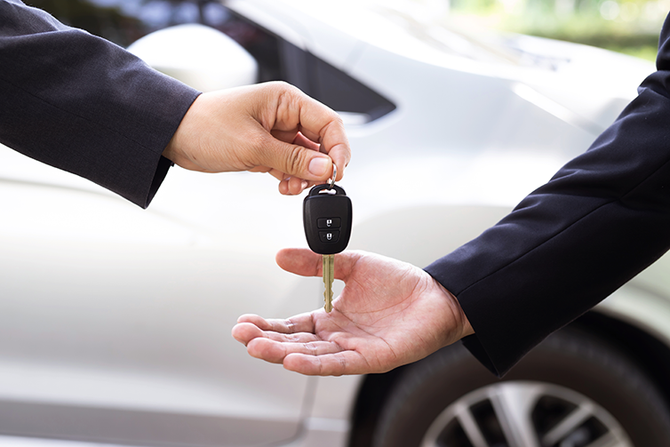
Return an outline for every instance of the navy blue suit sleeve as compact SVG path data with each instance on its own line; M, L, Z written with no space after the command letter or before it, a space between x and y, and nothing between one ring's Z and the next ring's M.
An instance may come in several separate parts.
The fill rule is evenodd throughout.
M140 60L116 45L83 31L65 26L43 11L28 7L18 0L0 0L0 142L26 155L56 167L85 177L143 207L148 205L172 163L160 156L199 92L150 68Z
M565 165L549 182L526 197L508 216L474 240L428 266L425 270L457 297L476 333L462 341L479 360L496 374L502 376L530 350L552 332L562 327L598 303L664 254L670 247L670 48L667 19L661 37L656 72L646 79L640 87L638 96L584 154Z

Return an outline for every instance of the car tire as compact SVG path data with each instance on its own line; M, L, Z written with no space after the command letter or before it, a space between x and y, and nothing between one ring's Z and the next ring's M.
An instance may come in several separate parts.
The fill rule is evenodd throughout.
M532 351L500 381L484 368L459 344L442 349L422 361L406 366L393 386L380 414L374 437L374 447L429 447L438 446L461 447L584 447L588 446L637 447L654 447L670 444L670 414L658 391L643 371L612 345L592 335L579 331L565 329L552 335Z

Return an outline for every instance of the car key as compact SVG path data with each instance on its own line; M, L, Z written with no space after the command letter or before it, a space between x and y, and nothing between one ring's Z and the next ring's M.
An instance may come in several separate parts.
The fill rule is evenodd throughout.
M348 244L351 232L352 214L352 208L351 201L342 187L335 185L333 179L327 184L316 185L312 188L303 203L303 223L308 244L311 250L322 255L323 279L325 289L324 294L325 308L326 312L332 311L332 284L334 280L334 254L339 253L345 249Z

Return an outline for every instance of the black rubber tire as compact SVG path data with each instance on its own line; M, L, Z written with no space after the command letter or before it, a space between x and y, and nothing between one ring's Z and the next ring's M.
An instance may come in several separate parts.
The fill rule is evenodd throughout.
M670 445L670 412L652 383L640 369L615 348L591 335L565 329L552 335L530 353L504 377L502 381L530 381L553 384L576 391L590 399L608 411L618 422L636 447L657 447ZM439 351L420 362L407 366L392 388L388 400L381 412L374 436L373 447L418 447L430 425L440 413L452 403L470 392L492 384L501 382L480 364L459 343Z

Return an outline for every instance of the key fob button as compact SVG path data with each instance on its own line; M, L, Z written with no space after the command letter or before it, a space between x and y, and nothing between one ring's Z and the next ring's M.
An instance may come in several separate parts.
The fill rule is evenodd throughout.
M339 239L340 233L339 231L335 230L331 231L319 231L319 239L324 243L337 243Z
M334 218L319 218L317 221L317 226L319 229L330 228L339 228L341 224L341 222L340 224L341 219L336 217Z

